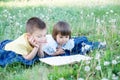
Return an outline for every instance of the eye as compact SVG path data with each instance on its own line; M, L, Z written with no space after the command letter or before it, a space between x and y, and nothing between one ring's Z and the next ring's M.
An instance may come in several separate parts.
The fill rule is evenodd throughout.
M63 38L61 35L60 38Z
M68 38L68 36L65 37Z
M41 35L37 37L39 38L43 37L41 36Z
M46 35L43 36L46 37Z

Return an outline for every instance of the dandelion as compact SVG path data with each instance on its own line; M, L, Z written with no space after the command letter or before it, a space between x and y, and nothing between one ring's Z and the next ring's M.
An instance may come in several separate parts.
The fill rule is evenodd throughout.
M111 10L109 11L112 13L115 11Z
M120 76L120 72L118 72L117 75Z
M116 19L111 19L111 22L115 23L116 21Z
M18 26L21 24L18 22L16 22L15 25Z
M117 61L116 60L112 60L112 64L115 65L117 64Z
M99 24L100 23L100 19L98 19L95 21Z
M107 66L111 63L109 61L105 61L104 64L104 66Z
M86 61L86 64L90 64L90 61Z
M82 14L83 14L83 11L79 12Z
M106 21L102 20L101 19L101 23L104 23Z
M109 80L107 78L103 78L100 80Z
M89 66L85 66L85 70L86 72L90 71L90 67Z
M101 70L101 66L99 65L94 69L99 70Z
M112 76L112 79L114 80L118 80L118 75L117 77L114 73Z
M81 16L81 19L83 19L83 16Z
M118 59L120 59L120 56L115 57Z
M106 12L106 14L109 14L109 12Z
M116 15L117 15L117 13L113 14Z
M87 16L88 17L90 17L89 13Z
M76 80L85 80L83 78L79 78Z
M92 11L91 15L93 16L94 14Z
M63 77L61 78L58 79L60 80L65 80Z
M95 57L95 59L99 60L100 58L100 54L98 52Z

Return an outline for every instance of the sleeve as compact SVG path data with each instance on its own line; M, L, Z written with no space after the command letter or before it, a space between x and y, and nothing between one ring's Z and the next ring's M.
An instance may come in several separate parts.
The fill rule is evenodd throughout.
M43 48L43 51L49 55L52 55L55 51L51 46L47 44L47 46L46 44Z
M21 45L13 45L9 44L5 46L5 50L9 50L15 52L17 54L22 54L20 55L26 56L28 53L27 48L25 46Z
M74 47L74 39L70 39L65 45L63 48L63 49L68 50L72 50Z
M27 47L23 46L18 46L16 50L16 53L21 54L23 56L25 56L29 54L28 49L27 51ZM15 46L15 48L16 48L16 47Z

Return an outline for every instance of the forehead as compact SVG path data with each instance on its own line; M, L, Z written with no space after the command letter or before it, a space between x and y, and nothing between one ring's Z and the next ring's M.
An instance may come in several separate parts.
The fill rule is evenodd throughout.
M38 29L34 30L33 34L46 34L47 33L47 29L46 28L44 29L40 30L42 29Z
M57 36L70 36L66 34L67 35L63 35L60 33L58 33Z

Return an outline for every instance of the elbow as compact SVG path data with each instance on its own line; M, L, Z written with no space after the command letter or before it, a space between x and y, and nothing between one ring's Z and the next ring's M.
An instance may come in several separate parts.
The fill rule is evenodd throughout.
M28 56L24 56L23 55L24 59L28 60L32 60L32 58Z

